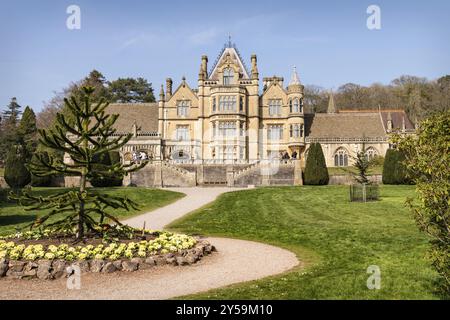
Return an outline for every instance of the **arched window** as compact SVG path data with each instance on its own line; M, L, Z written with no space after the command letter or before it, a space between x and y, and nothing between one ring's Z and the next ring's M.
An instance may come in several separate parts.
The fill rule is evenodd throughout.
M229 68L225 69L224 68L223 77L223 84L225 85L229 85L231 84L234 77L234 74L233 69Z
M348 152L344 148L340 148L336 150L334 157L334 165L337 167L347 167L348 165Z
M377 150L372 147L370 147L366 149L365 154L367 160L370 161L374 159L374 158L378 156L378 154Z

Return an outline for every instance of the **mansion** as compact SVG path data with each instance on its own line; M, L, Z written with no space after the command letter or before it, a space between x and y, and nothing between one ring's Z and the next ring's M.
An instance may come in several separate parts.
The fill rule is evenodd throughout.
M388 138L391 131L414 132L414 126L402 110L382 110L356 111L337 110L331 93L327 113L304 113L304 88L295 68L288 83L280 76L262 77L262 84L256 55L251 55L248 68L234 44L228 41L212 65L205 54L201 58L196 88L192 87L184 77L175 89L172 79L168 78L165 87L161 86L158 103L112 104L106 109L110 113L120 115L116 123L117 133L133 133L133 138L120 150L124 162L133 161L136 154L145 153L149 159L158 160L168 166L179 166L171 171L184 170L204 177L204 172L198 173L194 166L207 165L218 167L235 166L233 171L240 174L264 160L298 162L302 168L310 144L316 142L321 143L328 167L352 165L352 157L363 148L369 158L379 155L383 157L389 146ZM222 179L227 174L223 168Z

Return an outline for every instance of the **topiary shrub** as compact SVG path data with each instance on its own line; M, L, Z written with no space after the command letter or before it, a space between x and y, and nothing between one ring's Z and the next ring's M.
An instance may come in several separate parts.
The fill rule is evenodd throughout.
M117 176L113 174L107 176L91 178L90 182L93 187L109 187L122 186L123 176ZM115 152L105 153L98 157L93 157L94 166L109 166L116 163L120 162L120 156L118 152L114 151Z
M37 176L33 174L31 174L31 185L34 187L46 187L50 186L52 178L51 176ZM47 152L40 152L40 153L44 159L48 162L49 160L49 156ZM31 160L31 162L35 163L39 161L36 154L34 154Z
M4 176L6 182L11 188L16 190L24 187L31 182L31 177L30 173L26 167L26 159L22 147L18 146L19 147L13 147L9 152L6 161Z
M402 184L411 184L410 180L407 176L406 168L403 163L405 159L404 154L394 149L389 149L386 153L383 168L382 178L383 184L391 184L395 185Z
M319 143L314 143L310 146L304 173L304 185L327 185L329 181L329 177L327 168L325 160L321 146Z

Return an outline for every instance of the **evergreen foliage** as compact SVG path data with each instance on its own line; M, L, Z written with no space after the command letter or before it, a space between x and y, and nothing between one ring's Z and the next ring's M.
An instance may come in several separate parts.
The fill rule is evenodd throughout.
M385 159L383 167L382 178L383 184L410 184L410 179L408 178L406 168L404 164L405 157L403 153L397 150L393 149L389 149L386 153Z
M106 219L110 220L117 225L122 225L115 217L107 212L108 208L115 209L122 208L128 210L132 208L137 208L138 204L125 197L113 196L102 194L94 189L86 189L87 182L96 179L113 175L122 176L132 171L140 169L145 163L138 166L133 164L125 165L118 163L108 165L95 161L101 159L103 155L119 149L131 139L132 135L118 135L113 126L119 115L110 115L105 113L108 104L103 98L97 103L93 103L91 99L94 92L94 87L83 87L83 96L78 99L74 97L65 100L66 109L70 112L70 118L74 120L74 125L69 124L65 115L57 113L57 123L54 128L39 130L40 137L39 141L44 147L66 153L71 159L70 163L65 163L60 159L51 155L45 156L41 153L36 154L37 162L30 162L28 167L33 174L40 177L55 175L74 176L79 177L79 187L75 190L62 192L45 197L36 197L25 191L23 196L15 198L28 210L37 210L48 209L49 213L37 219L30 227L37 227L45 224L61 230L74 229L78 241L83 239L87 230L89 235L96 234L102 235L113 227ZM51 223L46 222L52 217L58 214L63 217Z
M306 163L304 174L304 184L309 185L327 185L329 181L329 177L327 168L325 160L321 146L319 143L312 143L310 147Z
M21 189L27 185L31 182L31 177L30 173L26 167L26 160L25 153L26 153L20 145L11 148L8 154L6 161L4 176L6 183L14 190Z

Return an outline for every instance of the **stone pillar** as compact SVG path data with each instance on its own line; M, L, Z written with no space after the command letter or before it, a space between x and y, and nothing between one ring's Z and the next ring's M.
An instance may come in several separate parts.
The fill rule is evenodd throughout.
M234 185L234 170L233 166L227 166L226 170L227 186L229 187L233 187Z
M294 185L303 185L302 172L301 160L294 160Z

